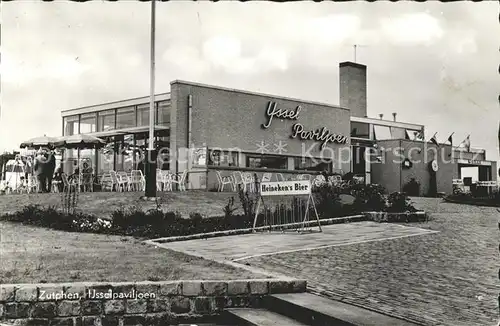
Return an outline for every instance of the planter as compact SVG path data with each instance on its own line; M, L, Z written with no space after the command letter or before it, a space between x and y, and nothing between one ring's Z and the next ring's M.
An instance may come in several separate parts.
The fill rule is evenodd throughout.
M427 214L423 211L418 211L416 212L404 212L400 213L378 212L365 212L363 213L367 219L376 222L406 222L404 223L413 222L423 222L428 220Z

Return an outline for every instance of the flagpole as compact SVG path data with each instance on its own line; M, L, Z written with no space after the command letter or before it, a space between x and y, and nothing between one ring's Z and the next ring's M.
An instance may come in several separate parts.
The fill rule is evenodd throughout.
M147 154L147 161L145 165L146 169L146 173L145 198L152 198L156 197L156 153L154 147L154 138L155 116L155 40L156 2L155 0L151 0L151 29L150 34L151 38L150 43L150 97L149 120L149 138Z

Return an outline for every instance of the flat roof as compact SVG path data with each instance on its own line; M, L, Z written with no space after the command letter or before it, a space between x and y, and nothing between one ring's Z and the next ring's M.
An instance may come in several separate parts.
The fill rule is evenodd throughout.
M144 97L139 97L123 100L109 102L88 106L70 109L62 110L61 113L62 117L79 114L91 113L94 112L111 109L137 105L149 103L149 96L142 96ZM170 100L170 92L164 93L155 94L155 101L159 101Z
M389 120L385 120L373 118L363 117L357 117L351 116L351 121L356 122L362 122L377 125L396 127L412 129L418 130L423 129L424 125L408 123L396 121Z
M263 93L245 90L231 88L200 83L182 80L175 80L171 82L171 85L176 83L181 84L189 85L212 89L245 94L266 97L291 101L307 104L324 106L339 109L346 110L350 111L350 108L342 107L338 105L321 102L307 100L273 94Z

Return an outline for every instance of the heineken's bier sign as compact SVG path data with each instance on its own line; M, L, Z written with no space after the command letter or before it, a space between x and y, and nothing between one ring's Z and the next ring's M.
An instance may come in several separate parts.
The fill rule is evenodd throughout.
M294 181L272 182L265 182L261 183L260 190L261 196L286 195L309 195L311 192L311 186L310 181L306 180L301 180L299 181Z

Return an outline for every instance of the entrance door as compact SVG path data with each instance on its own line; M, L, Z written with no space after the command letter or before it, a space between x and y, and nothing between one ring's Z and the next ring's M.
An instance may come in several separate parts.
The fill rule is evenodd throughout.
M352 171L354 175L359 174L357 175L362 175L364 178L366 175L366 156L365 158L366 147L356 146L352 146Z

